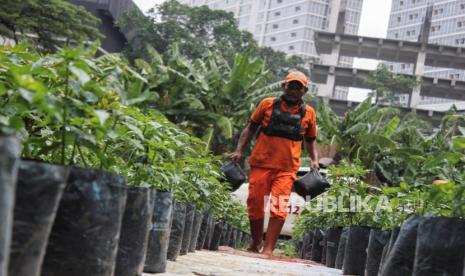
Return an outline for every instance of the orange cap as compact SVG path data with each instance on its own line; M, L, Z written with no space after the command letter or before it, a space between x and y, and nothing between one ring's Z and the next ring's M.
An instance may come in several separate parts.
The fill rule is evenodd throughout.
M292 81L299 81L303 86L307 88L308 86L308 78L302 72L298 71L292 71L286 76L285 81L287 83L291 82Z

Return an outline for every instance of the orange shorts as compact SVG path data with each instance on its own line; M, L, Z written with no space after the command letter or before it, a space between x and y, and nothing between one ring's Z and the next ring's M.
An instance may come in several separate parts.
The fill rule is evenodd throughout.
M271 169L252 167L249 176L249 193L247 201L248 214L250 219L255 220L264 218L265 204L265 200L269 201L270 217L285 220L288 213L288 203L292 187L296 177L296 173Z

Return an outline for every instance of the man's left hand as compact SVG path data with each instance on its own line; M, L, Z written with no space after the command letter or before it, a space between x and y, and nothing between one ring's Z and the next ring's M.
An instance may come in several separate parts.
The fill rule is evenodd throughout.
M317 160L312 160L311 164L311 168L315 169L319 169L319 164Z

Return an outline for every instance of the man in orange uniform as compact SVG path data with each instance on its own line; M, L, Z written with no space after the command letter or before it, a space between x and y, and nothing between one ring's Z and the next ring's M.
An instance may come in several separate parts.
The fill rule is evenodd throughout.
M247 205L253 241L248 250L255 252L260 252L263 234L265 198L271 194L270 218L267 231L266 238L262 253L271 256L287 215L287 204L300 162L302 143L304 141L312 159L311 168L318 168L318 159L316 145L317 128L316 123L316 115L313 108L303 103L302 97L308 90L308 79L304 74L298 71L294 71L288 74L282 86L284 92L282 96L277 98L267 98L262 100L250 118L250 122L242 132L235 151L230 158L238 162L242 157L243 149L247 146L256 132L260 128L257 140L250 157L249 162L251 169L249 177L249 193L247 201Z

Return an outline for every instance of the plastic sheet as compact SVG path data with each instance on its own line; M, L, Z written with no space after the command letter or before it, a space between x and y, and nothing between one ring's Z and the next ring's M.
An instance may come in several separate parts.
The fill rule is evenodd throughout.
M326 261L325 263L327 267L330 267L334 269L336 260L338 247L340 238L342 231L342 227L337 227L339 228L331 228L327 231L326 240Z
M381 276L395 276L412 275L413 269L414 260L418 225L426 218L417 216L413 216L402 224L400 231L396 240L394 244L388 253L384 264L382 269Z
M133 187L129 187L127 193L127 200L120 234L120 238L117 257L117 262L114 276L137 276L142 275L147 249L149 235L151 226L151 220L153 215L155 195L153 191L147 188Z
M413 276L436 275L440 275L461 276L464 268L465 248L465 220L458 218L451 218L438 217L434 218L428 218L419 224L418 231L413 272Z
M145 272L154 273L162 273L166 271L167 259L167 253L169 244L171 228L171 223L173 208L173 201L171 192L163 191L156 191L154 209L152 219L152 227L150 231L144 270Z
M0 217L0 276L6 276L7 272L13 223L13 213L15 194L15 190L17 175L17 171L19 166L20 144L16 138L3 136L0 139Z
M197 241L196 250L200 250L203 249L208 231L208 227L211 215L211 214L207 212L203 214L203 216L201 226L199 233L198 239Z
M202 222L203 218L203 215L201 211L199 210L195 210L195 212L193 224L193 232L190 240L189 249L188 251L191 252L195 252L196 246L197 246L198 238Z
M364 275L366 260L366 251L368 244L370 231L371 229L367 227L354 226L349 228L349 229L344 255L343 270L343 274L354 275Z
M72 167L67 185L63 194L53 226L42 267L42 276L110 276L114 274L121 224L126 201L126 194L125 179L116 174L90 169L85 169Z
M348 236L349 228L343 228L339 241L337 254L335 264L335 268L340 269L342 269L343 266L345 249L347 241Z
M167 255L167 259L175 262L180 253L183 236L186 217L186 204L181 202L175 201L172 216L172 222L171 227L170 238Z
M219 221L215 223L214 230L210 244L209 250L216 251L218 250L220 242L221 234L223 230L224 226L225 223L223 221Z
M383 231L376 229L372 229L370 233L367 252L367 258L365 270L365 276L377 276L379 270L379 266L381 261L382 255L383 250L386 244L388 244L389 238L391 233L387 231Z
M61 198L68 178L69 171L69 167L54 165L40 162L30 161L21 161L19 166L14 213L13 233L8 271L9 275L22 276L39 276L49 237L59 204Z
M193 225L195 213L195 207L194 205L188 204L186 207L186 216L184 229L182 241L181 246L180 255L185 255L188 253L191 237L193 233Z

